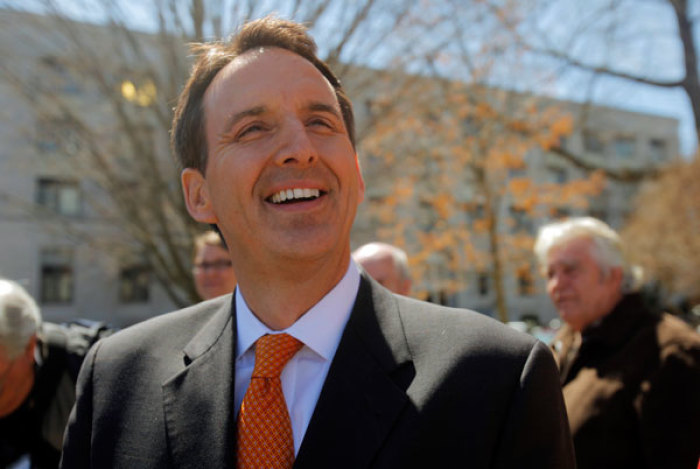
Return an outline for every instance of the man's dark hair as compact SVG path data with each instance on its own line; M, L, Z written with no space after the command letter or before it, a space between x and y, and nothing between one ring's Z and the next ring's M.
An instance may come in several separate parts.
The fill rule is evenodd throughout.
M265 17L246 24L226 42L215 42L195 44L192 48L197 57L190 76L179 98L175 109L171 133L171 146L182 168L194 168L204 173L207 163L207 147L205 131L204 96L207 89L215 77L223 68L237 57L250 50L265 47L277 47L297 54L312 63L333 86L351 143L355 148L354 119L352 106L340 82L330 69L327 64L317 57L317 45L309 35L306 27L298 23L272 17Z

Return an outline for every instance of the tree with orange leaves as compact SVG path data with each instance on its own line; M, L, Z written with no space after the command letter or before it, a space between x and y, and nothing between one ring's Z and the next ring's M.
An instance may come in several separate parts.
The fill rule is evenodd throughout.
M558 208L585 207L589 196L600 193L605 179L600 173L561 184L543 182L528 166L573 130L570 116L553 106L542 107L535 98L495 89L424 79L412 95L423 98L406 100L386 125L376 127L374 134L363 143L364 151L371 155L392 154L390 159L373 156L364 161L368 187L383 187L368 193L368 226L378 226L376 233L379 238L400 246L409 252L416 290L425 296L436 291L454 292L464 288L473 270L489 272L495 292L495 308L501 321L509 320L504 281L509 270L524 272L523 266L531 265L530 250L534 226L532 220L549 216Z
M673 299L684 298L692 306L700 303L700 221L700 157L689 162L679 161L664 170L659 178L642 191L635 203L636 209L622 232L625 247L631 260L643 267L647 278L657 280L661 285L665 302L671 303Z

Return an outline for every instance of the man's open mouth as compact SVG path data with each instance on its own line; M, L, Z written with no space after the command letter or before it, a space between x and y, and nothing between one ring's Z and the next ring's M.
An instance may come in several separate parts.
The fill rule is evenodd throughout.
M318 189L300 188L295 188L293 189L284 189L274 194L267 198L267 201L276 204L284 204L304 201L313 200L321 196L324 193Z

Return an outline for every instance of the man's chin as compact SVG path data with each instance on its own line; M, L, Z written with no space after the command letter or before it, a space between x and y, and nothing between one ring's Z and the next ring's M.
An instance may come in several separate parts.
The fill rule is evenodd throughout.
M562 306L558 306L558 312L561 318L564 322L570 323L572 319L576 318L576 313L575 309L570 306L564 305Z

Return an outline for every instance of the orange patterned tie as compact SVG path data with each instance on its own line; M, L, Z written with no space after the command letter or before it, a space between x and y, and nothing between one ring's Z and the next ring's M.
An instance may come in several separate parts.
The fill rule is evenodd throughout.
M237 468L242 468L278 469L291 468L294 462L294 445L290 419L282 389L280 375L287 362L304 344L288 334L264 335L255 342L255 364L250 384L243 399L237 423Z

